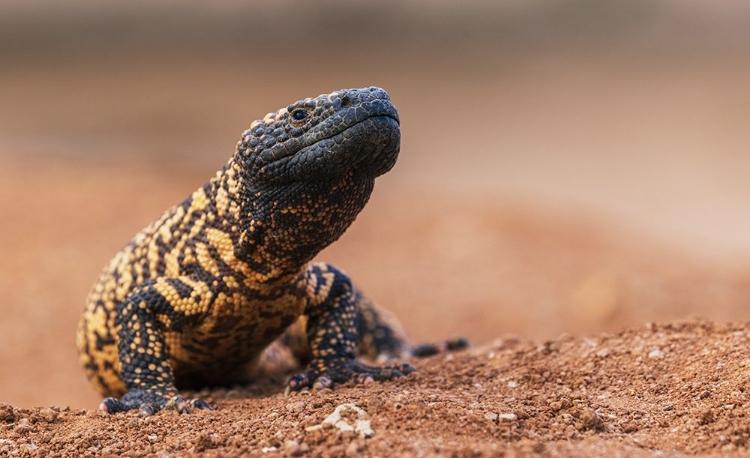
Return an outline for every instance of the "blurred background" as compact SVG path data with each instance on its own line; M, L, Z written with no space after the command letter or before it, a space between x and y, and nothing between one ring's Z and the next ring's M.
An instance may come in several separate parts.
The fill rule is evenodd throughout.
M90 286L108 259L140 229L205 182L229 158L242 131L255 119L299 99L347 87L378 85L389 91L402 117L402 153L396 168L378 181L372 201L346 235L319 257L346 270L371 297L398 313L414 341L464 335L479 345L508 334L535 339L552 339L561 333L590 334L695 316L734 321L750 319L750 27L750 7L745 1L502 1L255 2L141 1L113 3L36 1L0 3L0 297L0 401L20 407L51 404L95 408L99 401L77 365L75 328Z

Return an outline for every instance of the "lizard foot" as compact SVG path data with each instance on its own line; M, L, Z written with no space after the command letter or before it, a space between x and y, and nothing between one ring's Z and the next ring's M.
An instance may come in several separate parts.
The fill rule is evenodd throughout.
M341 383L352 380L357 383L366 384L376 381L384 381L397 379L416 371L414 367L406 363L382 367L370 366L353 359L342 357L335 358L324 358L312 361L308 371L292 376L288 382L289 389L296 391L308 387L315 389L326 388L332 388L335 383Z
M131 390L119 399L111 397L103 399L98 409L109 414L138 409L143 415L152 415L161 410L175 410L181 414L188 413L194 409L205 410L213 410L209 404L200 399L187 400L178 395L170 397L163 396L158 394L142 390Z

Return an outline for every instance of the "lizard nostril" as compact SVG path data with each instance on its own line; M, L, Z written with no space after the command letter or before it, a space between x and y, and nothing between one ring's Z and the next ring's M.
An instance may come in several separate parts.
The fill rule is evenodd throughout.
M341 104L343 108L350 108L351 106L351 101L350 97L346 96L345 96L341 98Z

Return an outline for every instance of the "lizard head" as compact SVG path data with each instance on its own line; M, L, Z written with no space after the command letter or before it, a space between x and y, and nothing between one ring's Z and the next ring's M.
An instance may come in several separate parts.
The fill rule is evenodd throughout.
M385 90L375 87L359 89L346 89L296 102L252 123L249 129L244 132L237 148L237 156L254 185L288 184L298 182L317 182L339 178L351 173L370 180L389 171L396 162L400 146L400 134L398 113Z

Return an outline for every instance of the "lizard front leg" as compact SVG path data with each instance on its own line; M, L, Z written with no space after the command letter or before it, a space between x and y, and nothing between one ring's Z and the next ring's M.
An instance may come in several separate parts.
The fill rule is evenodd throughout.
M209 405L201 400L187 401L180 396L175 386L169 352L164 335L166 331L180 331L186 326L194 324L206 311L211 298L206 285L186 277L176 278L160 278L143 284L136 288L117 306L115 323L118 340L118 354L120 365L120 375L127 390L122 398L105 398L99 408L110 413L138 409L147 414L152 414L165 408L173 408L182 413L194 408L209 409Z
M358 337L358 319L357 306L360 296L347 275L332 266L325 264L311 264L306 271L307 279L308 302L304 312L307 317L307 335L312 358L308 370L292 377L288 383L290 389L297 390L307 387L323 388L351 380L362 383L395 379L414 371L413 367L406 363L380 367L367 365L356 360L355 356Z

